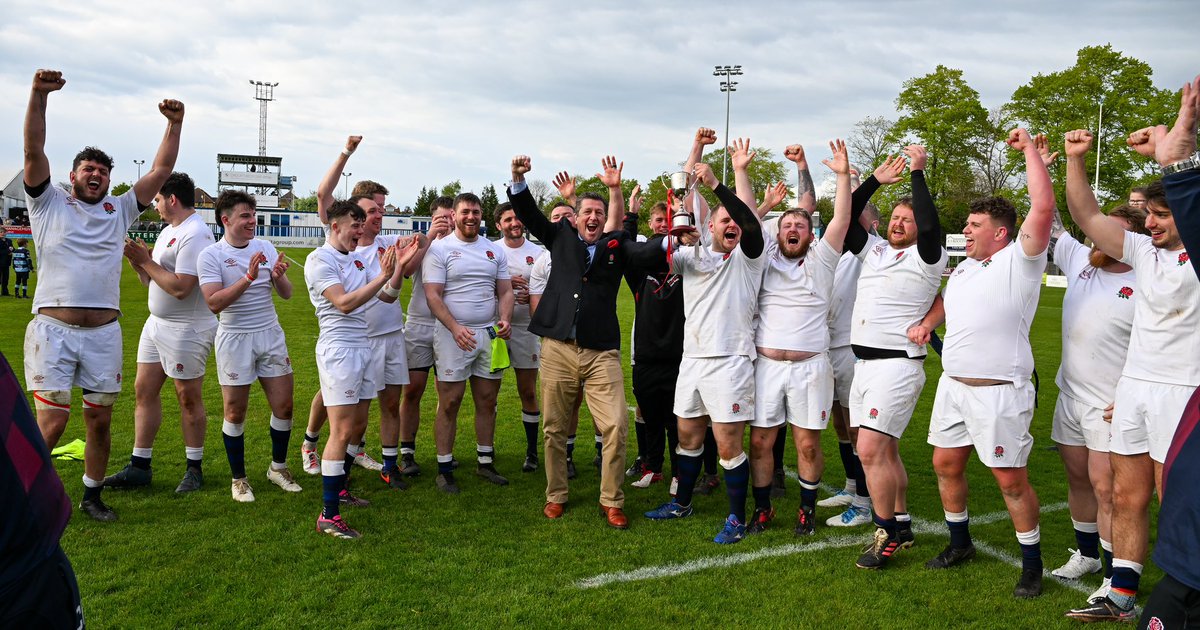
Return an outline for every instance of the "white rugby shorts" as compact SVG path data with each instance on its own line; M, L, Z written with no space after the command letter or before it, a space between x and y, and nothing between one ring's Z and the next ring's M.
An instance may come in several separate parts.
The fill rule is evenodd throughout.
M371 351L370 347L327 347L318 345L315 353L321 389L325 406L353 405L363 400L376 398L379 387L374 379L375 370L370 369Z
M755 375L754 364L748 356L736 356L701 358L682 358L676 386L673 411L679 418L694 418L707 415L715 423L752 422L755 416Z
M849 401L851 427L864 427L900 439L910 422L926 379L923 363L918 360L899 358L860 360L855 365L855 371Z
M406 325L404 330L405 336L406 362L409 370L426 370L435 364L435 358L433 345L437 324L414 323L410 321Z
M975 387L966 385L943 373L938 383L929 430L928 443L936 447L949 448L973 446L983 464L991 468L1025 468L1034 440L1029 431L1034 409L1034 388L1031 382Z
M851 390L854 373L856 358L850 346L843 346L836 348L831 348L828 353L833 373L833 400L848 408L851 395Z
M123 349L121 328L118 320L98 327L88 328L70 325L45 315L36 315L27 326L24 343L24 366L27 390L32 391L69 391L76 386L95 392L116 393L121 390Z
M251 384L259 378L271 378L287 375L293 372L283 330L279 325L252 332L227 332L218 327L215 342L218 383L223 386L242 386Z
M783 361L771 359L761 355L755 360L755 414L750 426L763 428L778 427L786 421L799 428L814 430L826 429L833 400L833 371L827 356L823 353L800 361Z
M409 383L405 330L401 329L387 334L368 338L372 352L371 366L376 372L373 380L383 389L385 385L405 385Z
M518 369L540 369L540 352L541 338L528 331L525 326L516 326L511 329L511 335L507 342L507 344L511 367Z
M1122 455L1136 455L1148 453L1153 461L1164 462L1176 429L1189 399L1197 387L1153 382L1122 376L1117 384L1111 433L1110 452Z
M1051 436L1054 443L1070 446L1086 446L1089 450L1107 453L1110 447L1111 424L1103 419L1104 410L1096 407L1072 397L1068 394L1060 391L1054 411Z
M213 349L217 326L204 330L199 330L189 327L178 327L168 324L156 317L150 316L143 327L137 350L137 363L159 363L166 375L175 379L186 380L200 378L205 374L208 359Z
M472 328L476 345L473 350L464 350L458 346L451 332L440 324L436 327L434 339L434 350L437 380L447 382L463 382L474 376L496 380L503 378L503 370L494 372L491 369L492 353L492 339L485 328Z

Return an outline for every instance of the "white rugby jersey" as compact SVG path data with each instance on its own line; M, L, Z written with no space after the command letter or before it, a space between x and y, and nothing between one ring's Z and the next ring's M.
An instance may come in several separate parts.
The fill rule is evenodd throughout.
M264 253L265 259L260 265L257 278L238 299L224 309L219 316L220 329L225 332L242 333L259 331L278 325L278 319L272 296L271 271L278 257L278 252L272 244L264 239L253 239L241 248L235 247L223 238L201 251L198 262L199 285L217 284L224 288L239 282L247 275L250 259L258 252Z
M764 253L763 275L758 296L758 322L755 335L755 345L764 348L810 352L825 352L829 347L828 313L835 273L840 254L822 240L813 242L804 258L797 260L788 259L781 254L776 240L772 238L767 244Z
M364 286L373 279L357 252L341 253L327 242L310 253L305 262L305 279L311 301L315 308L319 326L318 347L369 347L365 312L366 306L361 306L347 314L337 309L322 293L330 287L340 284L345 292L349 293Z
M399 302L387 303L377 299L372 299L365 306L365 315L367 322L367 333L369 337L381 336L403 329L403 313ZM377 235L372 245L359 245L355 251L366 266L368 280L377 276L382 272L380 261L380 256L396 243L399 237L395 235Z
M835 270L833 292L831 296L828 320L830 335L830 348L849 346L851 342L852 315L857 293L857 285L862 268L862 262L852 253L844 252Z
M752 259L746 256L740 246L726 254L715 252L709 246L682 246L672 254L675 271L683 277L685 324L683 356L696 358L738 355L755 357L753 325L766 255L765 250L758 258Z
M120 285L125 240L129 226L140 214L133 189L118 197L109 195L96 204L87 204L51 182L37 199L25 194L32 235L37 251L37 287L32 306L33 313L44 307L63 307L119 309Z
M1066 276L1068 284L1062 307L1062 356L1056 382L1061 391L1096 408L1103 408L1114 401L1115 389L1126 360L1134 314L1136 287L1135 272L1114 273L1093 267L1088 261L1090 250L1068 234L1063 234L1056 242L1054 259Z
M543 247L533 243L526 238L520 247L511 248L502 240L497 242L506 257L508 270L510 277L521 276L529 280L537 260L543 252L548 251ZM527 327L531 320L529 304L514 304L511 326Z
M1151 237L1126 231L1122 261L1133 266L1137 283L1130 348L1123 371L1124 375L1148 381L1194 387L1200 385L1200 283L1189 263L1189 254L1182 248L1170 251L1154 247Z
M851 335L851 343L874 348L905 351L909 357L918 357L926 355L925 347L911 343L907 338L908 329L922 320L935 299L948 258L945 248L940 250L940 258L935 264L927 264L921 257L916 243L902 249L894 249L885 238L870 234L866 244L856 257L862 262L853 309ZM1040 282L1041 271L1036 275Z
M551 269L551 257L549 251L545 251L539 255L530 271L529 282L530 295L542 295L545 291L548 281Z
M200 253L215 242L211 230L199 214L193 214L176 226L168 225L159 233L152 252L153 260L168 271L178 274L198 276L198 260ZM185 298L177 300L152 280L148 288L148 302L150 314L172 327L192 327L197 330L209 330L217 325L217 319L209 309L198 286Z
M1047 254L1045 250L1033 257L1026 256L1018 242L1014 241L986 260L980 261L968 258L962 261L951 276L943 294L946 314L946 331L942 359L945 373L953 377L1005 380L1020 384L1030 379L1034 366L1029 337L1030 326L1036 312Z
M481 236L470 242L461 241L455 232L431 244L423 263L424 283L443 284L443 300L454 319L461 325L473 328L489 327L496 323L497 305L496 280L508 280L509 276L506 258L496 244Z

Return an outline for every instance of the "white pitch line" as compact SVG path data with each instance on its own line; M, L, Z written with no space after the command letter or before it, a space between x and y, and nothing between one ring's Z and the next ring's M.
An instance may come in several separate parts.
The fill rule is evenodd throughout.
M590 589L613 584L663 578L715 568L731 567L767 558L773 558L834 548L840 548L863 544L870 538L866 532L831 537L810 543L798 543L765 548L750 552L701 558L681 563L673 563L625 571L605 573L575 581L574 586L581 589ZM1021 561L1010 554L977 540L973 542L977 549L988 555L1019 568ZM946 529L933 522L913 517L913 528L915 533L945 535ZM985 525L1009 519L1008 511L999 511L971 518L971 522L978 525ZM1089 587L1075 580L1063 580L1044 572L1050 578L1083 593L1090 593ZM1055 512L1068 508L1064 502L1042 506L1041 513Z

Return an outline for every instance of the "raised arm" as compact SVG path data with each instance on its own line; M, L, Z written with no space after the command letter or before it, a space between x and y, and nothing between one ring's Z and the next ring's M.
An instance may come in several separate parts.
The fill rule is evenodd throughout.
M516 155L511 162L511 187L507 190L507 195L516 215L525 226L546 248L550 248L557 232L556 228L542 212L538 207L529 190L524 178L525 174L531 171L531 157L524 155Z
M45 184L51 176L49 161L44 151L46 132L46 112L49 93L61 89L66 84L61 72L57 71L39 69L34 75L24 123L24 183L28 188Z
M752 151L749 138L744 139L736 139L733 145L727 148L734 171L735 177L735 189L738 196L748 208L757 208L757 201L748 170L749 165L757 153Z
M784 157L795 163L798 171L797 206L811 213L815 212L816 204L815 189L806 159L803 145L795 144L785 147Z
M883 163L876 168L873 174L851 192L851 214L844 245L850 252L856 254L860 253L867 243L868 237L867 231L860 223L859 219L874 193L883 185L887 185L899 182L906 165L905 159L900 156L888 156Z
M1026 256L1036 256L1047 250L1049 242L1055 204L1053 187L1048 170L1035 144L1027 131L1021 127L1010 132L1007 144L1014 149L1024 153L1026 164L1028 189L1031 207L1019 230L1020 243Z
M930 195L924 175L928 155L924 146L913 144L904 148L904 153L909 157L912 183L913 212L918 234L917 239L918 253L924 262L931 265L938 262L942 255L942 234L936 208Z
M335 159L333 164L322 179L316 190L319 221L324 225L328 225L327 211L334 203L334 192L341 181L342 174L350 156L355 152L362 140L363 136L349 136L343 149Z
M711 145L715 143L717 138L715 130L702 127L697 130L688 156L683 168L684 171L690 175L694 172L695 165L701 161L705 146Z
M829 143L832 155L831 159L821 161L836 174L837 185L834 207L834 214L824 230L823 241L838 253L842 251L850 220L851 193L850 184L850 168L847 149L845 144L840 138Z
M642 203L640 184L636 184L631 192L628 209L625 213L623 219L622 228L626 233L629 238L636 241L638 234L638 225L639 215Z
M1200 255L1200 171L1193 167L1165 175L1163 179L1164 192L1182 242L1188 253ZM1165 168L1186 160L1196 152L1197 121L1200 110L1200 75L1190 84L1185 84L1181 92L1181 106L1174 126L1164 135L1161 143L1157 143L1155 158L1161 167ZM1200 263L1193 257L1190 264L1200 277Z
M757 206L756 215L761 219L772 210L784 202L789 192L784 182L778 182L773 186L769 187L765 193L762 203Z
M1089 182L1086 166L1086 157L1092 144L1092 134L1086 130L1072 130L1065 135L1064 149L1067 157L1066 166L1066 196L1068 209L1074 221L1102 252L1118 260L1123 258L1124 251L1125 231L1118 223L1107 220L1101 211Z
M700 163L695 166L695 175L700 181L713 190L742 232L739 245L748 258L757 258L762 254L765 244L763 235L762 226L753 210L746 204L732 191L718 181L708 164Z
M623 162L618 163L614 156L606 156L602 161L602 171L595 176L608 188L609 199L606 220L603 233L607 233L620 230L624 216L625 203L623 191L621 187L621 175L623 168Z
M552 181L564 201L573 208L577 207L577 197L576 192L577 182L575 178L569 175L568 171L562 171L557 174Z
M167 120L167 126L150 170L131 186L140 207L145 207L150 205L173 170L178 156L181 131L184 114L184 105L179 100L166 99L159 104L159 110Z

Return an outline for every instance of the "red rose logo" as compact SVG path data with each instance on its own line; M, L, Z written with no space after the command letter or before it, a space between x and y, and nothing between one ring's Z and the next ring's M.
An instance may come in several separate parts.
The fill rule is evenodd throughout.
M106 202L103 204L103 208L107 214L111 214L115 212L115 207L110 202Z
M383 247L377 247L377 254L382 257L385 253L386 249Z
M998 459L1004 457L1005 450L1003 446L996 446L994 450L994 457Z
M173 246L176 243L177 239L173 238L168 242L167 247L169 248Z
M525 261L526 264L532 266L535 262L534 258L531 256L526 256Z
M733 403L732 408L732 413L736 414L741 412L740 411L740 405L737 403Z
M495 257L494 253L490 250L486 250L486 255L489 260L493 260L496 258Z
M358 260L355 260L354 263L356 269L360 270L360 271L365 269L365 268L362 262Z
M184 367L182 363L177 363L175 367L175 372L180 373L184 372Z
M904 251L901 251L897 253L894 260L898 260L904 255Z
M1120 289L1117 295L1123 299L1130 299L1133 295L1133 288L1126 286Z
M827 414L827 412L823 410L821 411L821 415L820 417L821 421L825 421Z
M875 408L872 408L869 413L869 417L872 419L876 419L878 415L879 411Z
M1187 252L1184 252L1179 255L1178 260L1178 267L1186 264L1189 262L1190 258Z

